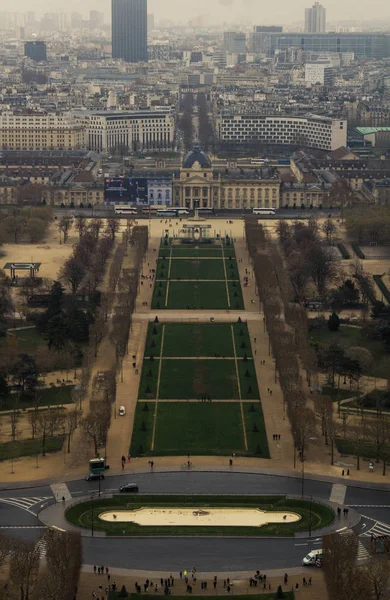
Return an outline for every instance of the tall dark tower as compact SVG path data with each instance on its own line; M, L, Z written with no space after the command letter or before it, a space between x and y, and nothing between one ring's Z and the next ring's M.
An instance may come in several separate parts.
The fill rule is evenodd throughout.
M147 50L147 0L112 0L112 57L122 59L127 62L146 62L148 57Z

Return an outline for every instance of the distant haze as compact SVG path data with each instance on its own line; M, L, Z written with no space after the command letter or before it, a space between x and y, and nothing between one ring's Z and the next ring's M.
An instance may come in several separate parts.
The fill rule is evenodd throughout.
M304 8L312 5L313 1L297 0L280 0L276 3L271 3L264 0L198 0L194 1L172 0L148 0L148 12L154 14L157 20L169 20L185 23L190 19L196 19L200 25L215 24L223 25L224 23L235 24L289 24L304 20ZM111 8L111 0L85 0L81 4L79 0L69 0L65 3L61 0L0 0L0 11L4 10L25 12L30 11L36 11L38 17L45 12L67 12L74 11L82 13L84 17L88 17L88 11L92 9L104 12L108 20ZM335 0L321 1L327 10L327 21L358 20L373 20L378 19L378 24L385 25L384 21L390 19L390 3L382 0L373 0L369 2L361 0L348 0L342 3Z

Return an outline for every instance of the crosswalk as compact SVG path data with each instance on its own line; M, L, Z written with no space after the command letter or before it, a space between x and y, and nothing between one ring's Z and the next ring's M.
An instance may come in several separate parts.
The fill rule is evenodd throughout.
M355 559L358 561L365 561L370 558L370 555L368 551L360 540L358 540L357 558ZM340 531L340 535L356 535L350 530L346 530L341 532Z
M371 537L371 535L380 536L386 535L390 535L390 525L379 521L376 521L372 519L369 519L374 522L374 525L369 529L363 533L362 532L361 537Z
M46 538L42 538L36 543L35 548L39 551L39 555L40 559L44 559L46 555L47 551L47 541L44 539Z
M36 514L31 510L35 505L43 503L52 499L50 495L49 497L27 497L5 498L0 498L0 503L11 505L24 510L36 516Z

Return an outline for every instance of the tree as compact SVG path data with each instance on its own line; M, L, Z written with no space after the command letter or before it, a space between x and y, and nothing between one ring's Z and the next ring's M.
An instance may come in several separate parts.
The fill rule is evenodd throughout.
M329 600L367 600L370 596L370 591L367 579L357 566L358 538L352 531L341 535L337 533L323 536L323 567Z
M22 391L27 391L34 393L38 384L39 371L34 357L26 353L22 353L18 355L18 359L16 363L11 366L10 373L11 373L13 382L21 386Z
M88 441L93 443L95 456L97 455L100 447L105 447L106 439L111 417L111 407L106 401L91 401L90 413L82 419L80 423L86 438Z
M46 232L47 227L45 222L40 219L36 218L28 219L26 223L25 231L31 243L35 243L42 240Z
M359 303L360 295L359 291L352 279L346 279L332 294L332 304L338 307L349 305L353 306Z
M80 214L76 216L75 223L75 227L79 234L80 239L86 231L87 229L87 224L85 215L81 214Z
M81 535L77 532L69 532L49 529L44 537L46 548L46 553L47 571L40 581L40 600L51 600L54 598L57 600L70 600L74 598L74 591L78 584L82 559L81 552Z
M61 232L63 235L63 243L65 244L69 236L69 233L73 223L73 218L70 216L65 215L60 218L60 219L57 224L61 237Z
M334 332L339 330L340 324L340 319L336 313L332 312L333 313L329 316L328 323L328 328L329 330Z
M42 439L42 455L45 456L46 452L46 447L47 437L52 437L60 427L62 427L64 423L64 416L57 410L50 408L46 410L39 411L37 419L37 432L41 435Z
M116 235L120 228L120 223L119 219L111 218L107 220L107 229L108 229L113 240L115 239Z
M353 361L359 363L360 369L365 373L369 372L373 364L373 357L370 351L366 348L357 346L354 346L347 349L346 352L347 357Z
M309 246L305 256L307 262L308 270L320 296L324 297L328 286L335 276L335 258L331 249L325 247L318 243L311 243Z
M12 313L14 308L14 305L10 291L10 284L8 280L3 273L0 273L0 337L5 337L7 330L7 324L6 317Z
M351 442L353 447L354 454L356 455L357 465L357 470L360 470L360 459L363 447L366 441L367 435L366 427L364 423L363 424L351 427L348 433L348 438Z
M82 412L76 408L71 411L67 411L65 419L65 423L67 435L67 452L70 453L71 449L71 441L73 434L77 428L80 423Z
M69 339L70 335L68 324L66 316L62 311L60 313L53 315L48 321L45 326L44 331L44 337L47 341L50 349L55 349L59 353L66 345Z
M26 219L24 214L20 209L13 208L7 215L6 219L4 221L3 225L7 233L12 236L15 244L19 241L26 228Z
M77 291L85 275L86 271L85 265L81 263L78 259L73 256L71 256L66 262L60 271L59 279L68 283L71 287L72 294L76 294Z
M16 597L20 600L29 600L33 597L34 591L38 583L39 565L39 547L34 543L20 539L17 542L10 561L9 572L9 581L11 590L15 591Z
M96 241L98 240L100 232L103 226L103 220L99 218L94 218L91 222L89 226L89 230Z
M336 234L337 230L337 226L331 218L328 218L322 225L321 229L326 236L326 239L329 244L331 244Z
M390 600L390 574L388 558L382 555L375 555L370 558L369 564L364 566L365 576L370 585L374 600Z

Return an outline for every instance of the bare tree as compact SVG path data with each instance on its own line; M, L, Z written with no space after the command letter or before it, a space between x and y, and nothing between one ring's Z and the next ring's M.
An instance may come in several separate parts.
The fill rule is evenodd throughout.
M368 580L358 568L356 563L358 548L358 539L352 531L341 535L337 533L323 536L323 566L326 584L329 596L329 600L367 600L370 596L370 586Z
M47 438L54 435L60 427L62 427L64 423L64 417L58 409L51 409L43 410L39 411L37 422L37 430L42 437L42 455L45 456L46 452L46 448Z
M321 228L326 237L327 243L331 244L337 232L337 226L331 218L329 218L323 223Z
M372 592L372 597L376 600L390 600L390 574L388 558L382 555L376 555L371 557L370 561L364 568L365 576L370 584Z
M314 243L309 246L307 251L305 254L305 258L307 262L308 271L317 289L319 295L323 297L329 284L333 279L335 275L335 258L331 249L325 247L318 243Z
M364 423L360 424L362 425L351 426L349 431L348 438L351 442L353 447L354 453L356 455L357 463L357 470L360 470L360 461L362 450L367 438L366 433L366 427Z
M38 582L39 566L39 549L37 545L31 542L20 539L16 545L10 561L9 576L9 580L11 591L14 591L19 600L30 600L33 596L36 587Z
M33 409L35 410L30 411L27 416L29 424L31 428L31 436L34 440L36 436L38 431L38 416L39 412L38 409Z
M71 287L72 294L76 294L77 291L85 275L86 271L85 265L80 262L76 257L73 256L68 259L60 270L59 279L69 284Z
M107 220L107 229L108 229L113 240L115 239L116 235L120 228L120 223L119 219L111 218Z
M100 232L103 226L103 220L99 218L95 218L90 222L89 226L89 230L92 234L95 240L97 241L99 237Z
M73 221L72 217L65 215L60 218L60 219L57 224L58 230L59 228L60 235L63 234L63 243L65 244L69 236L69 232L72 226L73 222Z
M80 423L82 413L83 412L76 408L71 411L67 411L65 419L65 423L67 439L67 452L70 453L71 449L71 440L74 433Z
M19 423L20 419L19 406L19 399L20 399L19 395L16 395L13 405L12 410L9 416L9 422L11 430L11 438L14 443L16 441L19 434Z
M79 234L80 239L81 238L85 232L87 228L87 224L85 215L81 214L80 214L76 216L75 223L75 227Z
M68 532L49 529L45 535L47 570L41 579L40 583L39 596L40 600L69 600L74 598L74 591L78 583L82 559L81 552L81 537L79 533L73 532Z

